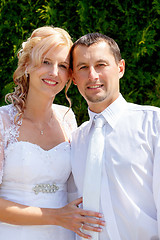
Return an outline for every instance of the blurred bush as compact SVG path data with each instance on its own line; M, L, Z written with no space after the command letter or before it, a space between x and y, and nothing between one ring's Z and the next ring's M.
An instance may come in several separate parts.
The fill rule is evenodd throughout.
M117 0L108 1L104 0L68 0L64 3L59 0L11 0L1 0L0 7L0 85L0 105L4 104L4 97L6 93L12 91L13 87L12 76L17 64L17 53L23 41L27 39L33 30L38 27L46 25L51 25L63 28L69 32L74 41L81 36L89 32L100 32L113 38L118 44L121 50L122 56L126 62L126 71L124 76L121 80L121 92L128 101L140 104L147 104L160 107L160 75L159 71L160 61L160 0L125 0L121 1ZM76 87L72 85L69 91L69 96L72 101L72 105L79 124L88 119L87 109L87 105L85 101L80 95ZM55 103L68 105L63 91L56 96Z

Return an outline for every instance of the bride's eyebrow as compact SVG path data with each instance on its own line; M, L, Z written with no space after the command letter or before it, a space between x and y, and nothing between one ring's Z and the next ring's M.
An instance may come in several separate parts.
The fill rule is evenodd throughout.
M44 60L48 60L51 61L51 59L47 57L44 57Z
M69 65L69 63L65 61L60 62L62 63L66 63L65 64Z
M47 58L48 57L43 57L42 61L50 61L51 63L51 59Z
M44 57L43 62L45 60L46 61L47 60L52 62L52 59L48 58L49 57ZM69 63L65 61L61 61L61 63L63 63L67 65L69 65Z

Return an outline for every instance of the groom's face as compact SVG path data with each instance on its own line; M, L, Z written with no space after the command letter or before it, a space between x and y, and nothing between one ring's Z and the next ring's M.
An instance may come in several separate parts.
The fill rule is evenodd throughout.
M81 94L86 100L89 106L90 110L97 112L101 112L115 100L119 95L119 79L123 76L124 70L124 60L122 60L117 64L113 55L107 42L103 41L98 42L93 44L88 47L83 45L76 46L73 52L73 81L77 86Z

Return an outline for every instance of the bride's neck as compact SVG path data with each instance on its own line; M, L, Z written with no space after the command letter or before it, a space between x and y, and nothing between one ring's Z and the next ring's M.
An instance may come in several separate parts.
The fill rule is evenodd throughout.
M24 113L24 117L29 118L35 121L47 121L53 113L52 105L53 101L52 99L49 101L45 101L44 98L42 102L42 99L38 100L34 100L30 98L26 100L26 105Z

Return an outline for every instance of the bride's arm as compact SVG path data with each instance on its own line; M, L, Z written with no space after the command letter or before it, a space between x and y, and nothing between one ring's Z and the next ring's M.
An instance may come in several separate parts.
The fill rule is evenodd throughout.
M45 219L43 216L43 209L41 209L37 207L32 207L19 204L16 203L11 201L0 198L0 221L3 222L11 224L20 225L41 225L48 224L47 221L47 216Z
M77 206L82 202L81 198L75 200L64 207L63 208L55 209L40 208L36 207L28 206L23 205L0 198L0 221L11 224L20 225L57 225L71 230L75 232L82 237L89 238L89 235L85 234L80 231L80 228L83 222L84 226L83 229L87 230L96 231L101 231L101 227L96 227L90 226L87 224L95 224L104 226L105 224L103 220L99 219L103 217L100 213L96 213L91 211L85 211Z

